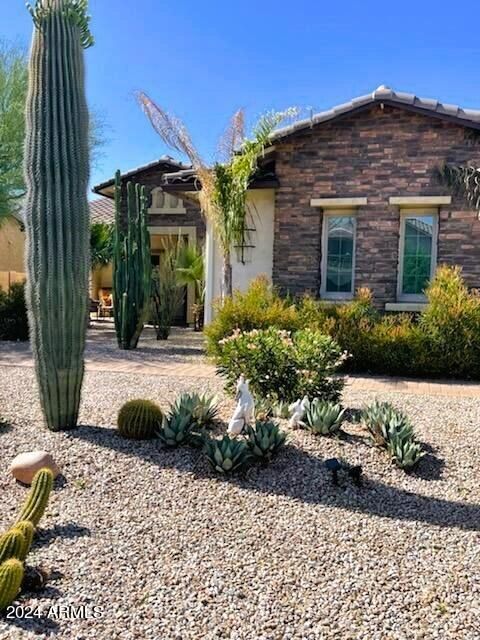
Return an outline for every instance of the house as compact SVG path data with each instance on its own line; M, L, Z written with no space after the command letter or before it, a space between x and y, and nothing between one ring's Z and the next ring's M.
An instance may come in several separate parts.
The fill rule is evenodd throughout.
M167 173L185 170L186 166L174 160L167 155L159 159L121 174L122 187L129 181L146 186L149 201L148 214L148 229L150 233L151 241L152 261L154 266L158 266L163 252L168 245L173 242L178 242L178 237L185 243L202 246L205 239L205 224L201 215L199 207L195 200L179 197L175 194L164 191L162 187L163 176ZM193 318L192 306L195 301L195 294L193 286L187 288L184 303L176 319L177 324L193 323ZM103 196L113 209L113 201L115 193L115 180L111 179L94 187L93 191L98 195ZM111 280L111 268L105 268L103 272L102 288L109 288L108 284ZM122 202L123 213L126 217L126 202L125 197Z
M255 275L267 274L282 291L293 294L312 293L326 300L349 300L358 287L370 287L378 306L386 311L419 310L425 303L424 289L439 263L460 264L468 286L480 288L480 222L475 211L470 209L460 197L451 194L439 179L438 169L446 163L480 165L480 112L421 98L382 86L371 93L276 131L249 191L249 210L243 245L237 248L233 272L233 286L244 290ZM212 231L207 228L206 322L212 318L211 302L220 294L221 259ZM164 191L182 198L199 188L193 171L184 169L164 174L162 185Z

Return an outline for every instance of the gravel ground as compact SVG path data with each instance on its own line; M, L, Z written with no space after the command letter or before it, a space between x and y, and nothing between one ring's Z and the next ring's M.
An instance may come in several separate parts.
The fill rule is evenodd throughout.
M66 475L52 497L36 547L28 559L55 572L45 592L22 598L21 604L38 605L45 614L51 605L103 606L103 618L83 620L53 619L0 621L0 638L37 638L122 640L285 639L395 640L428 639L478 640L480 636L480 495L479 480L480 440L480 399L459 400L395 394L381 396L408 411L422 440L431 448L416 474L408 475L390 465L383 453L372 448L358 427L348 423L343 440L315 437L303 431L290 432L289 445L268 468L256 468L244 476L224 482L213 475L194 450L163 451L156 442L130 443L119 438L113 428L118 407L129 398L143 396L159 401L165 407L181 389L203 388L222 393L218 381L91 373L86 378L80 428L68 434L51 434L41 427L32 370L8 367L0 368L0 414L9 426L0 428L0 488L2 499L0 524L4 529L12 520L26 491L11 480L7 471L9 461L21 451L44 447L53 453ZM333 455L364 465L365 487L333 488L321 461ZM374 395L346 392L344 402L349 408L359 408ZM232 403L222 397L222 416L227 419Z

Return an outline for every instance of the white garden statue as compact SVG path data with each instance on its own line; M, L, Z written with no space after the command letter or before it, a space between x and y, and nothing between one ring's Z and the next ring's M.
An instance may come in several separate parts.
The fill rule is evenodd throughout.
M303 424L303 420L309 401L308 396L304 396L304 398L295 402L289 406L290 415L289 426L294 429L299 428Z
M227 431L229 435L237 436L243 431L244 427L252 422L254 415L254 410L255 406L254 399L249 389L249 383L242 374L237 383L237 391L236 395L237 405L228 426L228 430Z

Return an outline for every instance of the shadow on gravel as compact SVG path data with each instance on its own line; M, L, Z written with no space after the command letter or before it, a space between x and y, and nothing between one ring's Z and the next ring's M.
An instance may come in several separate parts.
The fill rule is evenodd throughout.
M9 432L12 430L12 426L8 423L0 420L0 436Z
M90 529L72 522L64 525L56 525L47 529L38 528L37 535L32 546L35 548L45 547L47 546L56 539L60 538L65 539L74 539L91 535Z
M411 474L424 480L439 480L442 476L445 465L444 459L440 458L436 455L436 450L429 444L422 442L422 448L426 451L426 455L421 460L418 465Z
M0 622L4 622L4 624L10 627L15 627L20 630L35 634L35 637L49 637L58 634L61 629L59 623L54 619L46 617L24 618L6 618L0 616ZM11 636L12 638L18 636Z
M320 504L399 520L423 522L437 526L476 531L480 529L480 505L457 502L416 494L397 487L386 485L365 476L361 489L350 485L345 488L333 486L323 460L289 444L280 456L268 467L254 467L243 476L233 477L226 480L244 489L259 493L282 495L305 503ZM212 478L212 474L207 472L197 450L186 448L180 450L164 450L158 441L133 442L121 438L114 429L84 426L67 434L74 439L79 439L129 455L134 455L160 467L175 468L184 472L194 473L198 477Z

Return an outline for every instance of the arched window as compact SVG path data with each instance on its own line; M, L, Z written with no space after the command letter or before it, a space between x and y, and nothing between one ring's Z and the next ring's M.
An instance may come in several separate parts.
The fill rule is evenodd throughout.
M153 214L177 214L186 212L183 201L176 196L165 192L160 186L152 190L152 203L148 213Z

